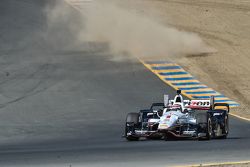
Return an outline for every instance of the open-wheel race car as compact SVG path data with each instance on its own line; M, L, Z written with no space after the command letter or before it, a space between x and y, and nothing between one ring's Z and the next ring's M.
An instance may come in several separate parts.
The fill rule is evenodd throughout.
M129 113L126 118L125 131L125 136L127 140L138 140L142 137L150 139L165 139L165 140L177 138L177 139L184 138L204 139L208 140L212 138L227 138L228 133L229 129L228 123L229 119L228 115L229 111L229 105L226 103L214 103L214 98L215 97L211 96L210 100L184 100L181 94L181 90L177 90L177 94L173 100L169 100L168 95L164 95L164 103L153 103L150 109L142 110L137 113Z

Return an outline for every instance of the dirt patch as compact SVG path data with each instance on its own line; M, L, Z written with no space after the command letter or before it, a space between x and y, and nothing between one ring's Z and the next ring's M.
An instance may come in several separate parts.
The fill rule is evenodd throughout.
M180 57L174 60L196 77L202 82L230 98L240 103L242 107L232 110L236 113L250 118L250 112L248 109L250 106L250 55L250 2L243 0L234 0L230 1L224 0L188 0L139 0L135 1L131 0L123 1L116 0L115 3L129 10L132 10L164 25L176 27L180 30L197 33L206 43L217 50L216 53L200 55L189 55Z

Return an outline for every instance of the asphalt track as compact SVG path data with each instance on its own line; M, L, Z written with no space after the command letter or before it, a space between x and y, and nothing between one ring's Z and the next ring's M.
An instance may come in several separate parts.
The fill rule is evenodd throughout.
M69 27L69 23L77 25L78 12L70 7L71 16L64 16L52 27L48 25L44 11L44 7L52 5L51 1L13 0L1 0L0 5L0 85L0 166L73 166L165 166L185 164L248 160L250 156L250 123L230 117L230 134L228 140L196 141L192 140L172 141L150 141L128 142L122 138L125 114L149 106L151 102L157 102L162 100L163 93L169 93L172 97L176 91L166 85L139 62L131 58L124 61L111 61L113 56L109 52L107 43L74 43L75 35Z

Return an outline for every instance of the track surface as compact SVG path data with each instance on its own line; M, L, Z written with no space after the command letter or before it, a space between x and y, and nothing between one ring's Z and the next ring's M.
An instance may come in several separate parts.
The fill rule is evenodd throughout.
M175 91L163 83L143 66L131 58L122 62L109 61L113 57L108 52L107 44L93 43L81 43L74 44L75 38L68 25L70 17L77 19L79 13L69 7L72 16L64 16L57 25L49 29L44 12L45 6L50 5L46 1L16 0L3 0L0 4L0 65L1 69L0 108L0 166L119 166L167 166L181 164L228 161L248 160L250 156L250 124L232 117L230 121L230 134L228 140L194 141L152 141L128 142L121 138L126 113L138 110L143 107L148 107L151 102L161 101L164 92L168 92L173 96ZM72 23L77 25L77 21Z

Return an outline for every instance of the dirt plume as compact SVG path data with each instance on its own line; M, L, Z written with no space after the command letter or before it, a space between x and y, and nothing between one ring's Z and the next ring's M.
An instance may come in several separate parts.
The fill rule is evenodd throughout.
M79 32L79 28L74 28L71 24L71 29L78 35L78 41L98 42L107 43L115 58L125 53L131 55L142 58L163 57L171 58L171 57L187 55L199 55L204 53L215 52L215 50L202 41L202 40L197 34L181 31L169 26L163 25L147 17L141 15L135 12L126 10L118 6L111 2L95 0L97 1L89 1L84 3L80 8L76 7L83 15L82 22L78 22L82 29ZM48 22L57 24L58 18L67 13L59 3L49 16Z

